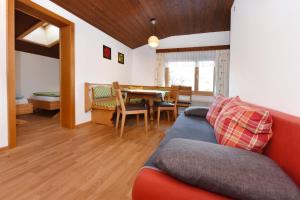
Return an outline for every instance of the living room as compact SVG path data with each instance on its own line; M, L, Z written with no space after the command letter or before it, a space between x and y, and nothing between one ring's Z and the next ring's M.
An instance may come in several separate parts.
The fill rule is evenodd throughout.
M300 164L298 159L300 136L300 108L298 104L300 97L296 87L300 85L298 61L300 3L296 0L279 1L257 0L246 1L242 0L140 1L95 1L19 0L15 1L1 0L0 35L0 80L1 84L0 95L1 118L0 125L0 199L131 199L135 200L164 199L299 199ZM60 27L61 93L60 118L51 119L49 123L40 119L37 124L16 125L15 64L13 60L15 53L14 14L16 9Z

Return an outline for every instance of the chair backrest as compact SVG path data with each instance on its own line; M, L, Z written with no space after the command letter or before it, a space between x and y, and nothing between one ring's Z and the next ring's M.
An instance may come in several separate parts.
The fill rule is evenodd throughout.
M125 112L126 110L125 104L123 99L121 90L120 86L118 82L113 82L113 87L115 91L115 93L117 105L121 107L122 112Z
M174 101L175 107L177 104L179 93L179 86L172 85L170 91L169 95L167 96L170 98Z
M179 86L179 96L184 96L188 97L190 102L192 101L192 87L188 86Z

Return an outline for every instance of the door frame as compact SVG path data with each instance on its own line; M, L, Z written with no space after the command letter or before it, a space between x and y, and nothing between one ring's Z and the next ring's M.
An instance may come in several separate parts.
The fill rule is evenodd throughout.
M7 4L7 90L8 112L8 147L12 148L17 145L16 138L16 111L15 92L16 88L15 65L15 9L19 10L40 19L48 22L60 28L60 105L60 123L62 127L71 128L75 128L75 70L74 37L74 23L64 18L29 0L6 0Z

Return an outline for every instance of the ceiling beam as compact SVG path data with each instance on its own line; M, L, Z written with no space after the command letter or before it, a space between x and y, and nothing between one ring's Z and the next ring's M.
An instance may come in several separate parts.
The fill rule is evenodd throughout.
M178 48L174 48L162 49L158 49L157 48L156 53L165 53L178 52L182 52L199 51L204 51L221 50L230 49L230 45L221 45L217 46L212 46L198 47L194 47Z

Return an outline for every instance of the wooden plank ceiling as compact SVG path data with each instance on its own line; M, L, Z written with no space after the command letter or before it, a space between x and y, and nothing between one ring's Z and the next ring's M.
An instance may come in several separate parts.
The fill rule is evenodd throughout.
M156 34L160 39L175 35L179 35L201 33L221 31L226 31L230 30L230 11L234 0L50 0L76 15L84 20L94 26L123 43L132 48L136 48L145 44L152 33L152 28L150 24L150 18L157 18Z
M28 30L30 28L36 24L40 22L40 20L35 18L20 11L16 10L15 13L15 50L36 54L55 58L59 58L59 44L52 46L54 47L49 48L35 44L29 42L18 40L17 37Z

